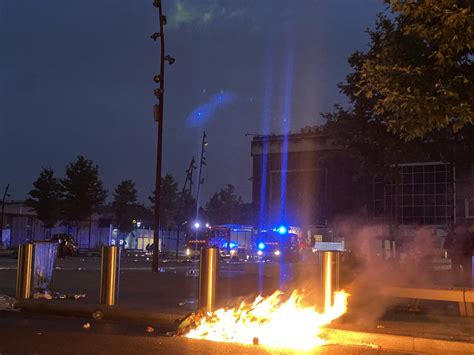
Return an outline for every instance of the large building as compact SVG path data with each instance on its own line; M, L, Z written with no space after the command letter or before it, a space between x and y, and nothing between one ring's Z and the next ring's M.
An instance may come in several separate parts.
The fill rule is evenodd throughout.
M307 128L287 136L277 135L255 136L251 145L251 152L253 160L252 194L255 211L260 217L260 224L273 224L282 222L300 225L330 225L340 216L362 216L373 222L403 225L427 225L447 228L453 224L463 222L474 223L474 167L456 166L447 162L429 159L412 162L404 162L392 167L392 179L381 179L373 176L361 177L360 170L350 158L348 152L334 145L330 137L321 133L317 128Z
M260 219L257 223L264 224L272 224L283 223L301 225L327 225L338 215L351 212L361 207L359 192L354 190L352 180L354 168L353 163L342 154L340 149L334 146L330 137L320 133L317 129L304 129L300 133L290 134L286 142L283 135L255 136L252 141L251 152L253 158L252 197L253 206Z

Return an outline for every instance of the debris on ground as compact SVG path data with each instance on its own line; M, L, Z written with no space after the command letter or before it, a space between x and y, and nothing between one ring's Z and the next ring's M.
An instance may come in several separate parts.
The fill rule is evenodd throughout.
M8 310L12 311L15 310L14 307L16 300L14 297L12 297L5 295L0 295L0 310Z
M77 299L85 298L86 294L85 293L71 294L64 294L57 292L52 291L48 289L36 289L33 294L33 299L57 300L70 299L79 300Z
M156 330L151 326L147 326L146 328L146 332L148 333L152 333Z
M193 312L187 315L180 323L177 330L177 335L183 335L187 333L198 325L202 318L206 317L206 312L204 311L199 311L197 312Z
M83 325L83 329L89 329L91 326L92 325L88 322L85 322Z
M44 299L49 300L53 299L53 296L49 290L42 290L40 291L34 292L33 297L33 299Z
M101 320L104 316L104 314L100 311L96 311L92 313L92 318L97 320Z

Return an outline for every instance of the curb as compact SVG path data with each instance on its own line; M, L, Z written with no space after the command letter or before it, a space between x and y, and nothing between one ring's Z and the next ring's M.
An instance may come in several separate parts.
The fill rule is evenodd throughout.
M387 350L404 351L426 353L461 353L474 354L474 343L427 338L380 333L376 333L326 328L323 332L326 338L331 342L352 345L370 347Z
M81 318L94 319L93 313L99 311L104 315L101 319L108 320L125 321L158 326L164 331L172 331L176 330L184 316L179 314L163 313L154 311L112 306L107 306L95 304L78 304L74 305L68 304L61 305L56 303L52 304L40 301L19 301L15 303L14 307L22 312L54 315L68 317L76 317Z

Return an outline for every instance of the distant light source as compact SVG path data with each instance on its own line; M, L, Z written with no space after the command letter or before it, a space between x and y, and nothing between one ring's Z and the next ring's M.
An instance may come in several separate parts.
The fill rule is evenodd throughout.
M170 55L166 55L164 58L164 60L168 61L168 62L170 65L174 63L175 62L175 58L171 57Z
M263 253L262 250L258 250L257 255L262 256Z
M274 253L275 256L280 256L280 254L281 254L279 250L276 250Z
M282 225L283 226L281 226L277 228L277 232L282 235L286 234L287 233L287 229L286 227Z
M233 242L230 242L229 244L229 248L233 249L234 248L238 245L237 244Z
M207 223L205 224L206 228L209 228L211 226L209 225L211 224Z
M199 222L195 222L194 224L194 228L196 229L200 228L200 223Z
M161 80L161 76L159 75L155 75L153 78L153 79L155 83L159 83Z
M142 223L141 221L137 221L137 224L136 224L138 228L140 228Z
M261 241L258 245L258 249L261 250L265 249L265 244L262 242Z

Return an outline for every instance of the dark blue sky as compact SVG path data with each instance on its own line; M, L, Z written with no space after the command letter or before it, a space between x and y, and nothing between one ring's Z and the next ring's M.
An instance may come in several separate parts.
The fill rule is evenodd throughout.
M101 176L110 195L117 183L126 178L136 181L141 201L145 201L153 186L155 165L156 127L152 114L154 84L152 79L158 68L158 47L148 36L158 28L157 10L151 5L152 0L88 0L76 1L54 0L1 0L0 5L0 190L9 182L12 199L24 199L43 166L53 168L61 177L66 164L80 153L99 164ZM353 51L364 48L368 40L364 30L373 25L376 13L384 10L383 0L163 0L168 22L166 29L167 52L177 58L175 64L166 68L165 134L163 172L171 172L182 183L190 156L198 156L202 131L206 130L208 137L208 166L204 173L203 200L227 183L233 184L246 201L251 199L251 172L250 139L245 133L262 133L262 116L265 94L269 100L271 122L269 132L280 133L285 97L291 101L291 130L299 130L302 126L321 124L320 112L331 110L334 103L345 103L336 86L348 72L347 58ZM198 124L189 125L189 115L221 92L230 95L232 99L216 108ZM285 90L289 51L293 54L291 93Z

